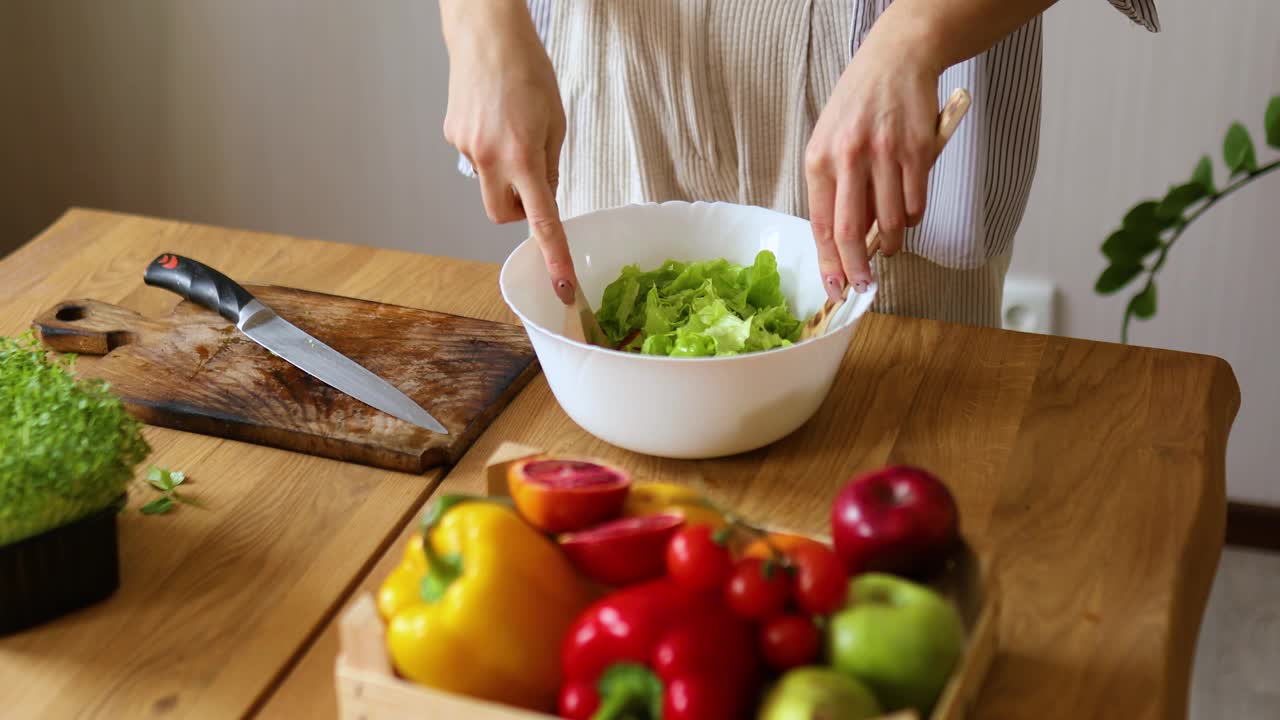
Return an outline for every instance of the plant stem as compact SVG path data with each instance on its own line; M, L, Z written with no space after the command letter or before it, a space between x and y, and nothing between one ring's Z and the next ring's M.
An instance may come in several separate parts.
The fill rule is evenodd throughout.
M1211 196L1207 202L1190 215L1176 229L1162 249L1160 257L1152 268L1152 274L1162 268L1169 249L1177 240L1188 226L1222 199L1241 187L1266 174L1280 167L1280 160L1276 160L1241 178L1234 183L1226 187L1219 193Z
M1167 258L1170 249L1185 231L1187 227L1221 200L1243 186L1279 168L1280 160L1276 160L1242 177L1216 194L1210 195L1208 200L1178 224L1166 243L1162 245L1158 258L1147 272L1147 282L1142 293L1150 288L1156 273L1161 270ZM1129 328L1133 314L1127 305L1122 325L1121 342L1127 345Z
M1122 344L1128 344L1128 335L1130 323L1133 317L1130 306L1126 306L1125 312L1122 325L1121 338ZM1155 272L1154 265L1148 276L1147 282L1142 292L1145 292L1150 285Z

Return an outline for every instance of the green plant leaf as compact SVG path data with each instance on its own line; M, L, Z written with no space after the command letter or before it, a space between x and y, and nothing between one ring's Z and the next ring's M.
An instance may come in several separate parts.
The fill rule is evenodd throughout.
M1273 148L1280 149L1280 95L1271 97L1266 109L1264 122L1266 142Z
M1156 212L1162 219L1180 221L1185 210L1191 205L1205 197L1206 193L1201 183L1194 181L1171 187L1157 208Z
M148 472L147 481L153 486L162 491L168 491L172 489L172 486L169 472L160 468L152 466Z
M179 485L183 483L185 479L185 474L180 471L169 471L168 469L152 466L149 471L147 477L147 481L156 488L162 491L167 492L171 491Z
M1111 294L1122 288L1134 279L1143 269L1141 264L1112 264L1104 270L1096 282L1095 291L1100 294Z
M1138 318L1145 320L1155 316L1157 307L1156 288L1154 280L1148 282L1147 286L1130 300L1128 311Z
M144 514L151 515L167 513L173 508L174 504L172 499L167 496L156 499L142 506L139 511Z
M203 502L191 497L179 494L180 493L175 492L172 497L178 501L187 504L203 509L208 508Z
M1127 230L1121 229L1112 233L1102 245L1102 252L1113 264L1126 265L1138 264L1149 254L1160 247L1160 241L1153 235L1138 234Z
M1235 122L1229 128L1224 139L1223 149L1224 159L1231 177L1244 173L1251 173L1257 169L1253 143L1247 129L1240 122Z
M1203 155L1195 167L1191 177L1191 182L1200 184L1207 195L1213 195L1218 193L1213 181L1213 168L1211 158L1207 155Z
M1157 236L1160 232L1172 226L1175 222L1159 215L1157 211L1160 205L1159 201L1147 200L1136 205L1128 211L1122 222L1123 229L1139 235Z

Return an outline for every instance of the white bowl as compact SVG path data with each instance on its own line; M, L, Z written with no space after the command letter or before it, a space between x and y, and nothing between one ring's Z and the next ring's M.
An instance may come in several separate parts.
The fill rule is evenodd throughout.
M818 410L832 385L856 325L873 300L876 287L856 297L849 322L819 338L768 351L723 357L676 358L626 353L577 342L562 336L566 309L555 296L537 243L528 238L511 253L501 269L500 288L506 303L522 321L553 394L566 413L587 432L612 445L652 456L687 459L719 457L749 451L772 443L799 428ZM792 313L803 320L825 303L814 243L808 221L759 207L720 203L667 202L630 205L572 217L564 222L579 281L595 310L605 289L629 263L653 270L666 260L701 261L722 258L743 265L751 264L759 250L768 249L776 255L783 288Z

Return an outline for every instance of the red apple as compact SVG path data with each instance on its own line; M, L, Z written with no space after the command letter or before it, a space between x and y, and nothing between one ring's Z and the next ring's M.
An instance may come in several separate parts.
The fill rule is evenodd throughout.
M958 539L958 510L951 492L938 478L923 469L907 466L893 466L854 477L846 484L835 498L832 509L832 533L833 545L850 575L871 571L917 576L938 569Z

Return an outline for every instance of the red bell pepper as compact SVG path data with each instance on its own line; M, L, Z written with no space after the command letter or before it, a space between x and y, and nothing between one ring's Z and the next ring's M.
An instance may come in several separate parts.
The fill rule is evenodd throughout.
M587 608L572 625L562 648L563 683L559 705L561 716L570 720L618 720L625 718L660 720L735 720L749 714L760 668L752 625L730 612L720 593L691 590L666 577L614 591Z

